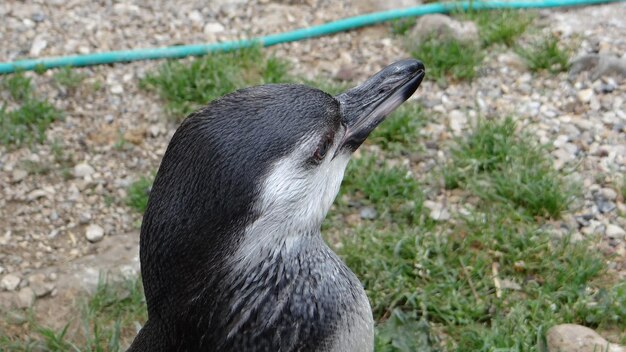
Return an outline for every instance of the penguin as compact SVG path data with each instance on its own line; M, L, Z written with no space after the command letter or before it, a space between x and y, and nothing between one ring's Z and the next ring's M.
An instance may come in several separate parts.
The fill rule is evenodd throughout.
M415 59L404 59L387 66L360 85L336 96L300 84L274 84L245 88L223 96L188 116L174 133L164 155L152 188L140 231L140 263L149 318L135 338L128 351L225 351L278 352L307 351L330 352L373 351L374 323L368 299L361 282L321 238L321 225L339 190L345 169L352 154L387 116L415 92L425 75L424 65Z

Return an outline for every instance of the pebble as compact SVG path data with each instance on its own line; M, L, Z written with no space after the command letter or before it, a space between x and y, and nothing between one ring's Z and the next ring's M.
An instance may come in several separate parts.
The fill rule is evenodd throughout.
M46 48L48 43L47 40L46 40L39 36L37 36L33 41L29 52L30 56L35 57L39 56L41 54L42 50Z
M94 168L90 165L86 163L81 163L74 166L74 168L73 173L76 178L83 178L91 175L95 172Z
M602 197L607 200L612 201L616 200L617 196L617 192L614 190L610 188L601 188L599 192Z
M579 91L577 94L577 96L580 102L585 103L589 103L594 94L592 89L586 89Z
M9 291L14 291L19 285L21 281L21 278L15 275L11 274L6 274L0 281L0 289L3 289Z
M618 225L610 224L606 226L605 235L610 238L623 240L624 239L626 235L626 231Z
M32 290L34 294L37 298L40 298L48 295L55 289L55 285L51 283L46 282L46 275L39 273L31 275L28 279L29 285Z
M203 32L206 34L214 34L223 32L225 30L224 26L219 23L215 22L211 22L204 25Z
M18 169L14 169L12 172L12 178L13 182L17 183L21 181L28 176L28 172L24 170Z
M595 352L599 351L616 352L626 352L626 348L618 345L612 344L590 328L574 324L563 324L554 326L548 330L546 336L548 351L551 352Z
M18 292L17 297L17 307L20 309L25 309L29 308L34 304L35 300L35 294L31 288L29 287L24 287Z
M362 219L371 220L375 219L377 216L377 211L372 207L364 207L360 209L359 214Z
M450 219L450 214L443 204L427 200L423 202L425 207L430 210L429 216L434 220L439 221L446 221Z
M86 238L89 242L95 243L93 242L98 242L103 239L104 235L104 229L100 226L96 224L92 224L87 227L85 234Z

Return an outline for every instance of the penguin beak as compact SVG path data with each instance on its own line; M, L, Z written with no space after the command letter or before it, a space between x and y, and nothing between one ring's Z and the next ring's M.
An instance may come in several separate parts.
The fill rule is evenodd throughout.
M340 103L342 118L342 122L346 127L346 132L340 146L337 151L348 149L353 152L361 145L368 136L385 118L414 93L422 81L425 74L424 65L419 61L412 59L406 59L394 63L386 67L361 84L335 97Z

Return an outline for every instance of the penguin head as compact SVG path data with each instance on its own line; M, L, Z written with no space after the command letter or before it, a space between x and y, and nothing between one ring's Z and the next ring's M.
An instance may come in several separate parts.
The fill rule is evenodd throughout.
M187 117L175 133L164 156L153 186L141 230L141 256L149 308L157 291L183 290L172 286L176 276L196 283L199 277L211 276L211 268L219 267L222 260L232 254L244 236L249 233L246 229L257 224L264 233L280 233L282 229L296 233L319 231L321 224L339 189L350 156L385 117L413 94L424 76L424 66L416 60L406 59L388 66L358 86L334 97L320 90L301 85L289 84L266 85L242 89L221 98ZM169 297L179 294L169 292Z

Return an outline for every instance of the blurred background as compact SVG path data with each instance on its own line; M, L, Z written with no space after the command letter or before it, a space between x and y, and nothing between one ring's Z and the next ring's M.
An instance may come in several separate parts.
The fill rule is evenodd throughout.
M377 351L594 351L575 345L576 337L590 336L604 351L610 343L626 345L626 23L626 2L590 6L535 10L462 11L396 20L308 40L184 59L143 61L76 68L39 69L0 75L0 351L118 351L126 348L146 318L138 258L139 228L153 179L168 142L181 120L190 112L235 89L258 84L284 82L304 83L336 95L398 59L411 56L424 61L427 77L414 96L379 127L350 162L342 188L322 230L327 241L365 284L377 324ZM416 0L331 1L321 0L105 1L66 0L4 1L0 5L0 61L236 40L284 32L361 14L420 5Z

